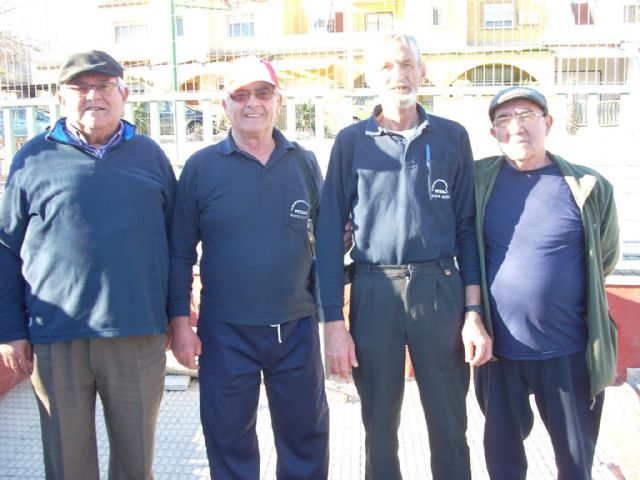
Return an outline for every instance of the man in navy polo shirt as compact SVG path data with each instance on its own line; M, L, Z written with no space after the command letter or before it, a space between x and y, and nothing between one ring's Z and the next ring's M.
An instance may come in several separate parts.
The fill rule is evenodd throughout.
M401 478L397 439L404 385L405 347L409 348L428 428L433 479L467 480L471 477L469 451L465 436L467 423L465 403L470 378L470 366L489 361L492 346L481 322L480 270L473 221L473 159L466 130L458 123L426 113L417 102L417 91L426 74L415 38L404 34L385 35L367 56L367 82L379 92L380 102L369 119L343 129L336 138L329 163L318 228L318 263L325 322L326 349L331 371L346 378L351 370L361 399L363 421L366 432L366 479L396 480ZM350 219L355 241L350 255L354 262L350 309L350 331L345 326L342 312L344 289L343 258L343 226Z
M484 441L488 471L493 480L526 479L527 462L523 442L532 430L533 416L529 398L532 393L553 445L559 480L590 480L604 397L604 388L614 382L617 350L616 328L608 313L604 279L615 268L619 251L619 235L613 189L610 183L593 169L571 163L545 150L545 140L553 123L545 97L534 88L517 86L501 90L490 103L491 132L504 154L476 161L476 223L481 261L486 326L493 338L496 361L477 367L475 376L477 397L486 419Z
M309 282L312 263L307 227L311 212L311 201L299 160L307 162L309 177L315 177L314 189L318 191L323 181L314 155L290 143L274 125L282 101L275 72L270 64L255 57L245 57L233 63L225 79L226 95L223 106L231 122L231 130L226 140L195 153L187 162L180 177L171 240L170 312L172 332L172 349L179 362L189 368L197 368L195 358L199 355L200 401L201 417L212 477L218 480L255 480L259 478L260 462L255 426L261 379L265 384L278 458L277 477L283 479L326 479L328 474L328 433L329 423L315 305ZM201 302L197 337L192 330L189 321L192 269L197 259L196 247L200 241L202 245L200 269L202 283Z

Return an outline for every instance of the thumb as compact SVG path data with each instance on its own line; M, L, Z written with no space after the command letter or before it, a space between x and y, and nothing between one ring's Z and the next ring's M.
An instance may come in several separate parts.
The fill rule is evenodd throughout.
M351 348L349 356L350 358L350 363L353 368L357 368L359 366L355 351L355 349L353 348Z

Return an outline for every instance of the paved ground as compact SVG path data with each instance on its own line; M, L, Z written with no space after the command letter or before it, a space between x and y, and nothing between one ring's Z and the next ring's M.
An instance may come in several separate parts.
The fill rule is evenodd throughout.
M208 464L198 416L198 381L194 378L186 391L166 391L160 412L154 468L157 480L209 479ZM634 390L628 385L608 388L601 437L597 448L593 474L594 480L625 480L639 479L637 449L640 439L640 402ZM42 462L37 409L29 382L24 382L0 399L0 479L40 480L44 478ZM360 423L359 400L352 384L339 384L328 382L327 391L331 412L331 465L330 480L357 480L363 477L363 448L364 434ZM428 468L429 451L425 427L415 382L410 379L406 381L406 390L400 434L401 449L400 456L405 480L427 480L431 478ZM551 448L541 424L537 418L532 435L526 442L530 480L547 480L555 478L555 468ZM482 437L483 419L471 392L468 399L469 422L468 439L472 454L473 480L488 480L483 460ZM269 480L275 479L275 453L270 428L266 398L262 394L259 406L258 434L262 452L262 479ZM97 413L101 470L105 478L108 450L101 408Z

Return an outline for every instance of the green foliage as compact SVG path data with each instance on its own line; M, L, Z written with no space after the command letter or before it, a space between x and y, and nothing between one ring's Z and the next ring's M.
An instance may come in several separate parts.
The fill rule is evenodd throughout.
M566 130L569 135L577 135L579 128L579 120L577 102L574 96L570 102L567 108Z
M315 136L315 104L310 101L304 103L296 104L296 131L306 133L311 136Z
M149 111L144 102L135 102L133 109L134 123L136 126L137 133L148 135L150 134L150 124Z

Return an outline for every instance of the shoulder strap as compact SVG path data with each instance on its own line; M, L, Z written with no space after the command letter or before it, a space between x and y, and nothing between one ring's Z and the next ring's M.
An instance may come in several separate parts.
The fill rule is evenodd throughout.
M311 203L310 208L310 214L314 228L314 232L317 225L318 210L319 204L318 194L314 180L315 176L303 153L300 145L296 141L291 143L295 146L294 151L296 160L301 173L304 179L307 192Z

